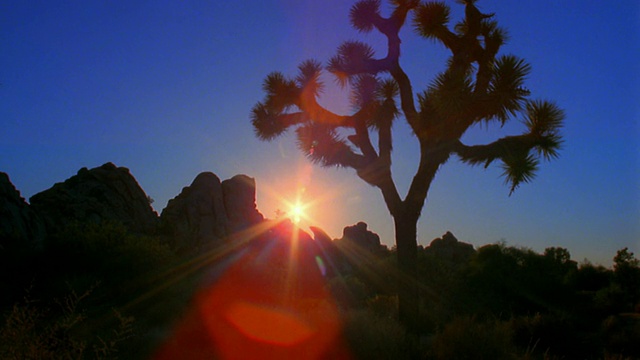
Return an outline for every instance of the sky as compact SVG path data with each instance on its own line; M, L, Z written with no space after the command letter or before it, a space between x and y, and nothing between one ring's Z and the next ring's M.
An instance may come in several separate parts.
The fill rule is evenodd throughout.
M128 168L154 202L157 213L201 172L212 171L223 180L242 173L257 179L257 208L269 219L298 197L308 206L306 225L320 226L334 238L341 237L343 227L364 220L386 245L393 245L393 224L378 190L362 182L352 169L329 169L310 164L297 149L291 132L271 142L258 141L250 124L250 109L263 98L262 81L273 70L295 77L298 64L310 58L325 63L344 40L367 41L384 57L384 40L379 34L360 34L350 27L348 17L351 0L164 1L8 0L0 5L0 171L6 172L23 197L28 198L74 175L82 167L94 168L108 162ZM499 241L540 252L553 245L568 248L574 260L610 264L617 250L626 247L640 256L640 39L640 3L636 0L600 1L554 0L478 1L479 9L494 16L511 37L500 53L522 56L533 68L526 83L534 98L555 101L566 113L563 150L559 159L542 165L534 181L519 188L511 197L498 166L470 167L453 158L437 174L418 225L418 243L425 246L447 231L477 247ZM444 66L448 55L440 44L417 37L408 25L401 34L403 42L401 63L413 81L414 89L421 91ZM393 174L404 196L417 165L417 144L403 121L396 121ZM505 127L473 128L463 138L469 144L480 144L523 130L516 118ZM338 112L348 113L343 91L330 86L320 102ZM463 7L450 0L453 21L460 19Z

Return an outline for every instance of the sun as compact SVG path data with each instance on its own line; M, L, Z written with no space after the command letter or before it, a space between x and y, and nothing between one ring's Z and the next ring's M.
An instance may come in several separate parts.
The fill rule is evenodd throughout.
M290 205L290 210L289 208L288 216L291 220L293 222L296 224L300 223L302 219L308 218L308 217L305 210L306 210L307 205L303 204L298 200Z

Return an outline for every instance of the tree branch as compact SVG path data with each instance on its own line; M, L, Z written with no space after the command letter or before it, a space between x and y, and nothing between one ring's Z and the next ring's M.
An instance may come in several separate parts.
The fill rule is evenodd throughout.
M516 136L508 136L497 140L489 144L468 146L459 141L454 144L453 150L463 162L473 165L478 165L484 163L485 169L494 161L498 159L502 159L514 153L527 152L537 145L541 140L539 136L528 133Z
M306 113L311 120L317 123L339 127L353 127L352 116L339 115L330 111L323 107L317 102L315 94L309 91L303 91L297 104L296 104L298 108Z
M409 216L413 216L417 219L419 217L425 201L431 184L440 166L447 162L451 153L450 144L446 143L441 143L438 145L431 144L421 144L420 151L420 161L418 169L411 183L406 197L404 201L406 211L410 212Z

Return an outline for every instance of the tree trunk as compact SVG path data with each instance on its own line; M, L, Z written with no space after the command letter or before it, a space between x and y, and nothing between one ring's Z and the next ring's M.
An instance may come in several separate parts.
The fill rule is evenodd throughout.
M414 334L418 332L419 318L419 294L417 278L417 224L418 218L405 215L401 215L394 218L396 242L397 248L397 260L400 271L400 279L398 283L399 315L400 322L406 327L408 331Z

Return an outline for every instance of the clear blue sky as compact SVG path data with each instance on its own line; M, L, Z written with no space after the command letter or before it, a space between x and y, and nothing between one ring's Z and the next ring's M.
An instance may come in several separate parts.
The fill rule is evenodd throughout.
M313 206L308 209L310 217L334 237L340 237L343 226L363 220L390 246L393 241L393 225L377 190L364 184L350 169L325 169L311 165L297 152L292 135L265 144L254 137L249 118L251 106L263 98L261 84L268 72L279 71L293 75L300 61L312 58L325 62L343 40L364 39L380 49L381 37L374 35L361 36L348 26L350 0L161 1L25 1L9 0L0 4L0 166L26 199L75 174L80 167L95 167L109 161L129 168L146 192L155 199L157 212L201 171L212 171L223 179L242 172L258 179L258 207L268 218L298 193ZM496 12L496 18L512 37L502 51L523 57L534 67L527 84L535 98L555 100L566 111L565 146L559 160L544 164L533 183L523 185L510 198L496 165L487 169L466 167L454 159L442 168L433 185L419 225L419 242L424 245L450 229L459 239L478 246L499 241L540 251L549 246L568 247L574 259L608 264L618 248L627 247L640 254L640 4L637 0L601 1L554 0L482 1L477 4L485 12ZM441 47L405 31L402 63L420 91L443 66L446 55ZM405 190L416 165L416 145L403 123L393 127L396 134L394 172L400 188ZM465 138L470 142L483 142L520 130L517 121L501 129L475 129ZM330 92L324 103L340 107L339 96ZM461 6L450 0L454 19L460 18Z

